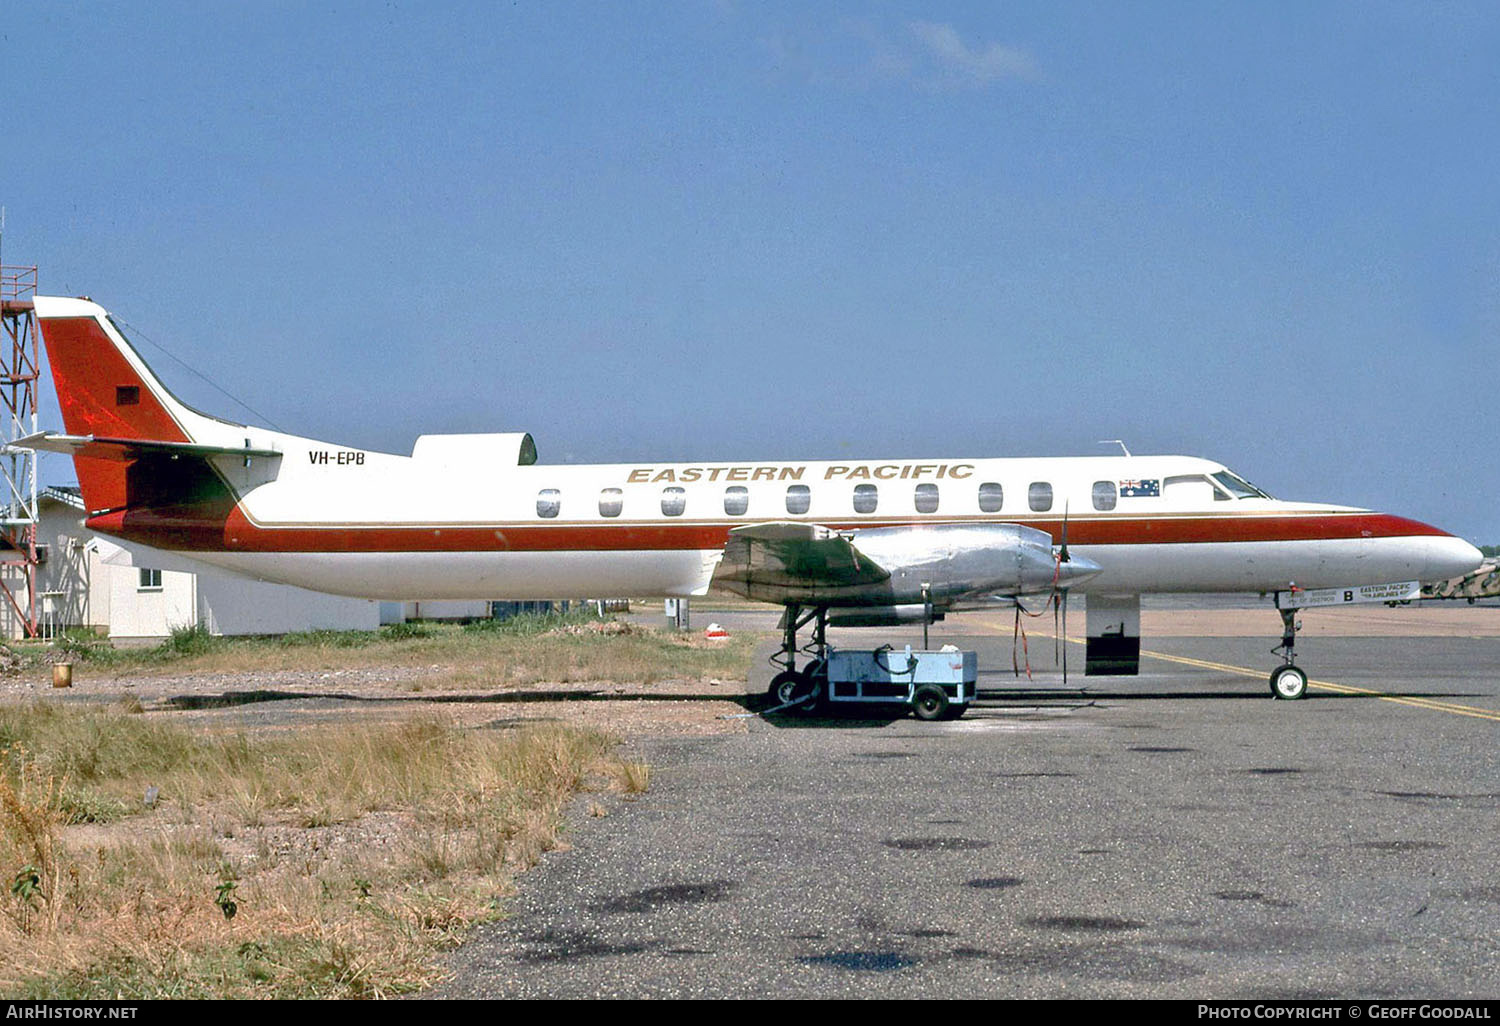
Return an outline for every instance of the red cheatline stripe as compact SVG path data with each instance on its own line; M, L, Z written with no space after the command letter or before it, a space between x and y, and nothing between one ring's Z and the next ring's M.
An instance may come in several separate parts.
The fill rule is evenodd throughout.
M89 527L161 548L202 550L203 533L212 531L221 551L290 552L660 551L722 548L731 527L747 522L627 524L496 524L492 526L310 525L279 527L253 524L236 507L225 522L214 524L188 515L171 516L144 510L91 517ZM1309 513L1259 517L1229 516L1097 519L1069 524L1070 545L1099 545L1257 542L1433 536L1446 536L1446 532L1409 519L1378 513L1336 514ZM993 523L1022 523L1061 537L1061 520L998 520ZM840 529L902 525L897 522L873 522L829 524Z

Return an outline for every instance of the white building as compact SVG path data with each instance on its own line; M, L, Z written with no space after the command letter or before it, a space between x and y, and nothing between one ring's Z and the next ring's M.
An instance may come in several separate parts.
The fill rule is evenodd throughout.
M38 499L38 566L36 579L38 618L44 633L52 636L74 626L92 628L115 640L165 639L175 628L203 625L214 635L274 634L314 629L376 629L382 621L380 603L319 593L288 586L255 581L204 568L193 572L136 564L143 557L83 528L84 504L76 488L48 488ZM24 622L8 602L0 601L0 627L10 639L24 636ZM6 581L19 602L25 603L25 577L15 568L5 568ZM447 615L485 615L488 606L480 601L479 612ZM405 618L388 610L386 621Z

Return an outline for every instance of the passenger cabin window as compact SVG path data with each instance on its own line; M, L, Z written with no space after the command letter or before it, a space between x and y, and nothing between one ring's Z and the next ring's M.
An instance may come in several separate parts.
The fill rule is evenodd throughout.
M556 489L543 489L538 494L536 507L538 516L544 518L554 518L558 516L560 511L560 492Z
M1118 495L1116 486L1113 481L1104 480L1095 482L1092 487L1092 502L1095 510L1106 511L1116 509Z
M799 484L788 485L785 502L786 509L789 514L806 514L810 507L810 486Z
M877 486L870 484L861 484L855 486L853 494L853 505L855 512L864 514L872 513L876 510L878 502L878 491Z
M979 485L978 497L980 511L988 513L999 512L1003 505L1003 489L1000 483L987 482Z
M606 488L601 491L599 502L599 512L602 517L612 518L620 516L623 506L623 494L620 488Z
M748 509L748 489L743 486L731 486L726 489L724 496L724 511L726 515L735 516L744 515Z
M1046 482L1034 482L1029 485L1028 494L1028 500L1029 508L1035 512L1045 512L1051 510L1053 503L1053 489L1051 484Z
M939 507L939 490L937 485L932 483L922 483L915 486L915 508L920 513L932 513L937 511Z
M685 510L686 502L685 489L677 486L670 486L663 489L661 501L661 508L663 515L673 517L682 515Z

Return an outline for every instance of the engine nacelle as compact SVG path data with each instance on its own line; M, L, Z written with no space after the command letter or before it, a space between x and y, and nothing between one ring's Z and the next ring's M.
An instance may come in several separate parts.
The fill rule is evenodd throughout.
M1079 558L1059 566L1049 533L1015 524L941 524L859 530L852 535L853 545L892 574L890 578L849 605L884 604L895 606L927 602L939 605L990 595L1012 596L1045 593L1057 586L1065 587L1100 571L1096 564Z

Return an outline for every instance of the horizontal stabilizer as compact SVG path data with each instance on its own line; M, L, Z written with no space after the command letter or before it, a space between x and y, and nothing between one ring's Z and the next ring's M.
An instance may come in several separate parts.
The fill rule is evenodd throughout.
M241 458L280 459L283 453L273 450L250 447L230 447L181 442L155 441L101 437L90 435L71 435L43 432L14 440L5 448L44 451L118 462L130 462L147 455L208 457L229 456Z

